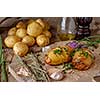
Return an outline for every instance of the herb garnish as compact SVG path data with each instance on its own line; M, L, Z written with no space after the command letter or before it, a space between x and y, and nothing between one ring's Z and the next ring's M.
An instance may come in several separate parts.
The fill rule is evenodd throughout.
M86 58L87 58L89 54L87 53L89 52L85 52L83 53Z
M68 52L68 48L64 48L65 52Z
M75 51L74 51L70 53L70 56L73 57L75 53Z
M75 67L71 64L73 63L65 63L63 67L63 71L65 74L67 70L72 69Z
M83 52L79 54L82 55L83 55L87 58L89 54L88 53L88 52L81 51Z
M55 51L54 49L54 54L61 54L62 52L62 50L60 49L56 49Z
M69 54L71 55L69 56L73 57L75 53L76 52L82 49L78 48L77 48Z
M84 41L87 43L84 45L96 47L98 46L96 45L100 43L100 35L96 35L92 36L86 37L80 40L79 41L79 42Z

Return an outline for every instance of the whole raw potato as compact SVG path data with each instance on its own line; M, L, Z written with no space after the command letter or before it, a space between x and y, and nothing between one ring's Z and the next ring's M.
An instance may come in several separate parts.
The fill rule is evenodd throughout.
M21 20L20 22L17 23L16 28L26 28L25 22L24 24Z
M33 22L35 21L33 19L29 19L26 23L28 25Z
M49 30L50 28L50 26L47 21L45 21L41 19L37 19L36 22L40 24L42 26L43 30Z
M40 46L42 47L48 45L50 41L49 42L49 38L44 35L39 35L36 39L36 43Z
M23 55L27 54L28 50L28 46L24 43L22 42L18 42L14 45L13 49L15 54L21 56L25 56Z
M5 45L10 48L13 48L14 44L20 41L21 39L19 37L15 36L7 36L4 41Z
M16 35L16 31L17 31L16 27L11 28L8 32L8 35Z
M36 37L42 33L42 26L36 22L34 22L30 23L27 27L27 34L29 34L31 36Z
M27 33L26 29L23 28L19 28L16 33L16 37L17 36L21 38L25 37L27 34Z
M28 36L26 36L22 39L23 40L21 41L29 46L31 46L35 44L35 40L34 37L33 37L26 35Z
M42 19L37 19L36 22L40 24L42 27L43 28L45 28L45 24Z
M43 31L43 34L49 38L51 38L52 35L51 32L50 32L46 30L47 31Z

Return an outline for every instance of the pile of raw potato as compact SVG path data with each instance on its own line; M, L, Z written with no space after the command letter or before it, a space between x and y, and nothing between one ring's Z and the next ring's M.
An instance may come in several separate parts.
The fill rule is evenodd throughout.
M32 46L36 43L39 46L43 46L41 47L48 45L50 43L50 39L52 35L49 31L48 31L50 27L47 22L42 21L44 20L39 19L35 20L31 19L29 21L25 23L21 21L17 23L17 25L9 30L8 32L8 36L6 37L4 41L5 45L9 48L13 48L14 53L20 56L25 56L23 55L27 54L28 51L30 46Z

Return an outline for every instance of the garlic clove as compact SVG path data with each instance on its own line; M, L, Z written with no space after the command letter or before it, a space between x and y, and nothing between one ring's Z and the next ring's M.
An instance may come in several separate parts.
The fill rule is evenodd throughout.
M29 70L23 67L21 68L20 69L17 73L18 75L22 75L27 77L31 75L32 74L28 71Z
M48 71L49 77L54 80L57 81L62 80L64 77L64 75L61 70L60 70L56 68L50 68Z
M60 72L54 72L56 73L52 73L50 76L51 79L58 81L63 79L64 75Z

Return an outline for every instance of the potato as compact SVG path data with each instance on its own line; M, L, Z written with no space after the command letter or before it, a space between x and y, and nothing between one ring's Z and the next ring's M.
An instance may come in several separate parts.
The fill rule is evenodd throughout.
M7 47L12 48L13 48L14 44L20 41L21 39L19 37L15 36L9 36L5 38L4 42Z
M47 30L50 29L50 25L45 21L44 21L41 19L37 19L36 22L38 23L42 26L43 30Z
M87 49L81 49L77 51L76 51L74 55L72 61L73 66L74 65L76 69L80 70L84 70L88 69L93 62L94 58L93 60L94 57L92 53Z
M34 22L30 23L27 27L27 34L31 36L35 37L39 36L42 32L42 26L40 25L36 22Z
M22 28L19 28L16 32L16 36L20 37L21 38L25 37L27 34L27 33L26 29Z
M38 19L35 21L40 24L42 27L43 28L45 28L45 23L42 21L44 20Z
M63 62L68 62L70 60L70 56L69 51L68 52L66 47L57 47L53 49L52 49L46 54L45 58L45 62L48 64L53 65L57 65L65 63Z
M45 22L45 26L44 30L49 30L50 28L50 26L48 22Z
M36 42L39 46L43 47L49 44L50 40L49 42L49 38L44 35L40 35L36 38Z
M25 22L24 24L21 20L20 22L17 23L16 28L26 28Z
M8 32L8 35L12 35L10 36L15 35L16 35L16 31L17 31L16 27L11 28Z
M23 40L21 41L29 46L31 46L35 44L35 40L34 37L33 37L26 35L28 36L26 36L22 39Z
M13 49L14 53L19 56L25 56L25 53L26 55L28 51L28 47L25 43L21 42L18 42L14 45Z
M49 31L45 30L47 31L43 31L43 34L49 38L51 38L52 35Z
M33 19L29 19L31 20L28 20L26 24L28 25L29 24L35 21Z

